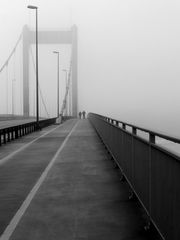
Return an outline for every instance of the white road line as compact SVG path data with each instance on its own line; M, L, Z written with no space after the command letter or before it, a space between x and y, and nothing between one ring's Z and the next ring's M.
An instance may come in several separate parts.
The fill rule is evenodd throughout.
M2 235L1 234L0 240L9 240L14 231L16 227L20 221L26 210L30 204L34 197L41 185L44 181L47 175L57 158L60 153L66 144L69 138L76 127L77 127L78 123L78 121L71 130L56 153L48 165L45 170L42 174L39 179L34 186L19 209L7 227Z
M36 141L41 138L50 133L54 131L58 128L62 126L63 125L60 125L56 127L47 132L40 136L36 138L30 142L16 150L7 156L1 159L0 160L0 165L4 164L4 163L10 159L12 157L18 153L23 150Z

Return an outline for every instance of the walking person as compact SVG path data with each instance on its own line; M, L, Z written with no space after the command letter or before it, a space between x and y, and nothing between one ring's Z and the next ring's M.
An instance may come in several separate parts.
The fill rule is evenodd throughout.
M83 118L84 120L86 117L86 112L84 111L82 112Z
M79 118L81 119L82 114L83 113L79 112Z

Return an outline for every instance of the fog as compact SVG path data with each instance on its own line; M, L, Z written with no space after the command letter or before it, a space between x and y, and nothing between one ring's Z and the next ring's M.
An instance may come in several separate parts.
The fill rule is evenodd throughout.
M28 4L39 6L39 29L55 29L68 28L75 24L78 28L78 109L94 112L112 117L175 136L180 136L180 93L179 95L180 83L180 2L175 0L168 1L164 0L79 0L74 1L56 0L41 0L37 1L13 0L0 0L1 4L0 15L0 29L1 33L0 56L0 67L4 63L22 30L23 24L28 24L32 28L36 25L34 21L35 17L33 12L26 8ZM51 79L52 86L50 90L48 80L44 81L44 75L47 75L47 68L41 67L40 76L40 81L44 95L51 94L50 108L54 105L55 79L55 57L44 55L46 50L44 45L40 50L40 65L46 66L52 62L52 67L49 71L48 77ZM50 53L55 48L64 53L61 62L61 68L68 68L70 56L70 49L66 46L51 46ZM61 80L64 76L61 72ZM50 93L46 93L49 89Z

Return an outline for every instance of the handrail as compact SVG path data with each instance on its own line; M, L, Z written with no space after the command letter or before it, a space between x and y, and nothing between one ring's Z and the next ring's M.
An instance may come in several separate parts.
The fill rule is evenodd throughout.
M23 136L33 132L50 125L55 123L56 122L56 118L49 118L51 119L47 119L41 120L39 122L39 126L38 126L36 121L34 121L17 125L3 128L0 129L0 147L2 144L6 144L6 143Z
M180 139L172 137L142 128L138 127L137 126L97 114L89 113L88 117L100 138L106 147L112 158L120 169L122 174L128 182L132 192L137 196L147 215L148 224L146 227L152 222L164 240L180 240L179 209L180 189L179 185L180 179L180 156L177 155L156 144L156 136L160 137L169 141L179 143ZM137 135L137 130L146 131L149 135L149 141ZM132 131L127 131L126 126L132 127ZM123 126L118 126L120 122Z
M93 114L102 119L114 125L114 121L116 123L116 127L118 123L123 124L124 124L124 130L126 125L127 126L131 127L135 130L139 130L147 133L152 137L159 137L167 140L170 141L177 143L180 143L180 139L178 138L169 136L165 134L160 133L144 128L140 127L136 125L131 124L126 122L111 118L104 116L94 113L90 113L88 114Z

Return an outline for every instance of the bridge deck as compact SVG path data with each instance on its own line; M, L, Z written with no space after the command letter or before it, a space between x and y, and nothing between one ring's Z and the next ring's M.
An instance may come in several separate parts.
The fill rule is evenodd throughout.
M34 118L27 118L25 119L19 119L5 120L1 120L0 123L0 129L5 128L11 127L13 126L17 126L19 125L28 123L36 121L36 119Z
M128 201L129 189L126 182L120 182L119 170L115 169L98 137L88 121L89 120L69 120L62 125L57 127L50 127L40 132L32 134L9 144L9 148L11 148L13 153L7 156L7 150L2 147L3 157L0 161L0 234L3 234L0 239L23 240L47 240L57 240L55 239L70 240L74 239L79 240L117 240L142 240L147 239L158 240L160 238L154 229L148 232L143 231L144 222L142 209L137 201Z

